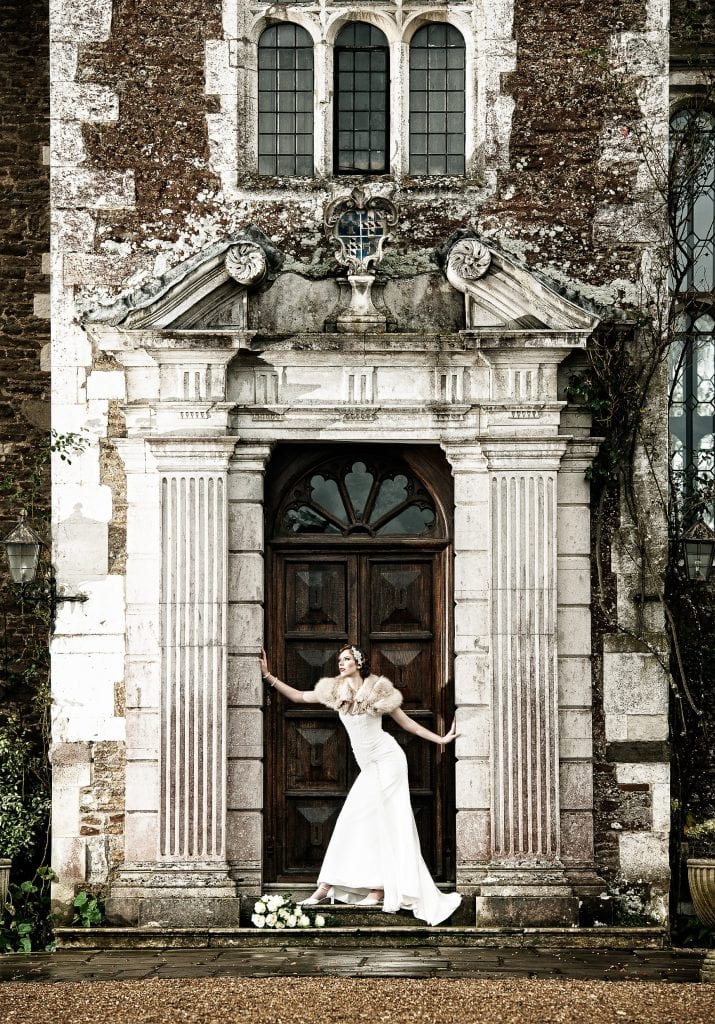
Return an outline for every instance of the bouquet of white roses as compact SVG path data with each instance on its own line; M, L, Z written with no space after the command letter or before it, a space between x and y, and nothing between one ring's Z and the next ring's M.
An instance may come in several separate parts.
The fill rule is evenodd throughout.
M279 929L288 928L305 928L312 925L319 928L325 926L325 918L320 914L316 914L312 923L308 914L291 898L290 894L262 895L254 905L254 911L251 920L255 927Z

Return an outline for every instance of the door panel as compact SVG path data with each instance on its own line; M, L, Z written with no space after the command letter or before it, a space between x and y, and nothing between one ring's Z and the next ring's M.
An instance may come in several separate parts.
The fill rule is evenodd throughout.
M370 558L370 636L396 633L423 634L431 639L432 623L432 561L384 561Z
M314 636L323 633L344 635L347 628L347 595L348 591L346 575L348 567L344 562L325 562L305 561L292 563L287 566L285 581L286 611L286 633L291 634L307 634Z

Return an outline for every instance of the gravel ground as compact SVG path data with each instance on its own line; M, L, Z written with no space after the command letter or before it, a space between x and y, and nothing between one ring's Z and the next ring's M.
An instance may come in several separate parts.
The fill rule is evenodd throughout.
M712 1024L715 1019L715 984L536 980L471 980L316 979L294 978L247 979L212 979L53 983L7 983L0 987L0 1020L5 1024L56 1024L59 1020L78 1024L184 1024L244 1024L337 1024L365 1021L375 1024L480 1024L486 1022L529 1024L619 1024L635 1022L650 1024Z

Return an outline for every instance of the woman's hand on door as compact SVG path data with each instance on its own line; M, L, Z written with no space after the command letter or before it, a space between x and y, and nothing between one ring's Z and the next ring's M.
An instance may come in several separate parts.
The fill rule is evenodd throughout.
M261 674L264 679L270 674L268 664L267 655L265 649L261 648L258 658Z

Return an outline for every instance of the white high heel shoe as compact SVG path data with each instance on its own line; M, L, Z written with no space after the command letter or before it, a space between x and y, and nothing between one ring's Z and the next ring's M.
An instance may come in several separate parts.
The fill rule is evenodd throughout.
M354 905L361 907L378 906L384 899L384 892L381 897L373 896L372 892Z
M303 900L299 904L299 906L315 906L327 900L331 888L328 884L320 885L311 896ZM334 897L330 897L331 904L334 904Z

